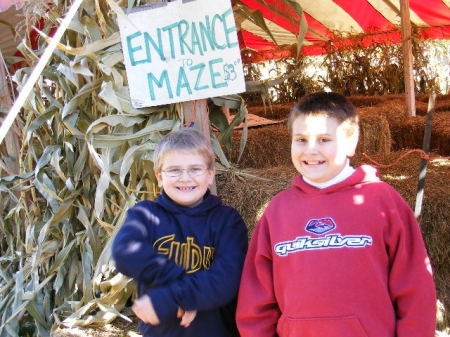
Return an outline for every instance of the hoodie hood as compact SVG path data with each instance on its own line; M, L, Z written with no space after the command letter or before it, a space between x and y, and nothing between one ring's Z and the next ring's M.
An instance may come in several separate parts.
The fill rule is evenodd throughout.
M174 202L164 191L158 196L156 200L156 204L157 204L168 212L175 214L184 214L190 217L201 216L210 212L212 209L222 205L221 199L216 196L211 194L210 190L207 190L203 197L203 200L197 205L193 207L189 207L180 205Z
M356 169L354 173L346 179L334 185L321 189L320 189L305 182L302 175L298 175L293 179L292 184L293 189L302 193L313 195L325 194L335 192L339 190L343 190L353 188L358 185L376 182L380 182L378 171L373 167L369 165L362 165Z

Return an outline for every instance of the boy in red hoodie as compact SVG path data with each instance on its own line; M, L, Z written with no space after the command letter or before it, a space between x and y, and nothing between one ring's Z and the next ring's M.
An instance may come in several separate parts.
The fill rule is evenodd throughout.
M419 226L410 207L392 187L379 179L377 172L373 167L365 165L355 169L350 165L349 158L355 154L359 131L356 109L344 96L336 93L319 92L306 96L294 106L287 121L292 138L291 150L292 162L300 174L293 179L291 188L281 192L273 198L256 226L245 262L238 298L237 323L241 337L369 337L434 337L436 322L436 295L430 263Z

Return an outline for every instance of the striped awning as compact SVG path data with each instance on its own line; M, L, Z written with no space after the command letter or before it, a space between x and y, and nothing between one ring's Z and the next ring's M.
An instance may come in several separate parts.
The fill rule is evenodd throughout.
M23 1L21 0L0 0L0 12L2 12L8 10L11 6L15 6L17 10L18 9L21 8L23 4Z
M308 28L302 48L302 52L307 55L316 55L324 52L323 46L327 43L343 42L343 37L349 34L367 34L367 44L388 39L393 42L397 43L401 42L401 31L400 0L240 0L252 10L258 10L262 13L265 22L275 40L276 44L266 32L248 20L244 20L240 25L240 30L239 34L241 47L260 55L267 55L263 58L270 58L271 52L274 57L281 54L287 54L295 49L291 47L296 44L301 18L287 2L296 2L302 7ZM416 29L421 39L450 39L450 0L409 0L411 27Z
M239 0L252 11L260 11L268 28L272 34L273 39L260 27L249 20L236 20L239 32L239 40L243 55L244 61L256 61L264 59L277 58L295 54L301 18L288 3L297 3L302 7L308 28L301 51L304 55L317 55L324 52L324 46L328 43L352 43L342 37L349 33L354 34L363 33L367 34L366 45L388 40L397 43L401 42L401 34L399 28L401 23L400 10L400 0ZM450 0L409 0L411 26L419 33L421 39L450 39ZM20 10L25 0L0 0L0 50L4 56L12 56L16 51L16 47L19 41L10 28L15 26L22 18Z

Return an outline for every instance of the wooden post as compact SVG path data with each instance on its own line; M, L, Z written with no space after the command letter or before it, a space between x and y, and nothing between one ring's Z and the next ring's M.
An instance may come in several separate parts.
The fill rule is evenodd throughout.
M222 110L227 119L230 120L230 108L228 107L222 107Z
M210 127L208 110L206 98L201 100L189 101L180 103L181 106L182 116L184 120L182 122L184 127L192 127L197 130L203 133L208 140L211 140L210 133ZM211 194L217 195L217 191L216 184L214 179L213 183L210 187ZM156 0L153 2L160 2L164 0Z
M185 127L192 127L197 130L203 133L208 140L211 140L210 133L210 127L208 110L206 98L201 100L199 100L184 102L182 102L181 105L182 112L184 119L183 123ZM216 184L214 179L213 183L210 188L212 194L217 195L217 189Z
M411 25L409 7L409 0L400 0L401 29L402 37L402 46L404 65L405 96L408 116L416 116L415 95L413 73L412 48L411 37Z

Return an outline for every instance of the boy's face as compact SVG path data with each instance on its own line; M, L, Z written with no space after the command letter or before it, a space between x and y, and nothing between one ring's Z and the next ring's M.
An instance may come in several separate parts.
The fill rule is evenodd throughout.
M213 182L215 173L215 168L207 169L208 167L205 158L199 153L188 151L170 151L163 157L162 168L162 172L154 172L158 181L158 185L163 188L166 194L176 203L183 206L193 207L201 201L208 188ZM178 177L171 177L172 174L167 171L181 170L181 175ZM189 174L188 169L200 171L200 175L196 176Z
M336 118L321 115L317 116L299 116L294 122L292 128L292 134L291 155L293 164L300 174L315 183L322 183L330 180L340 173L345 166L348 158L354 155L357 143L357 136L348 136L342 126Z

